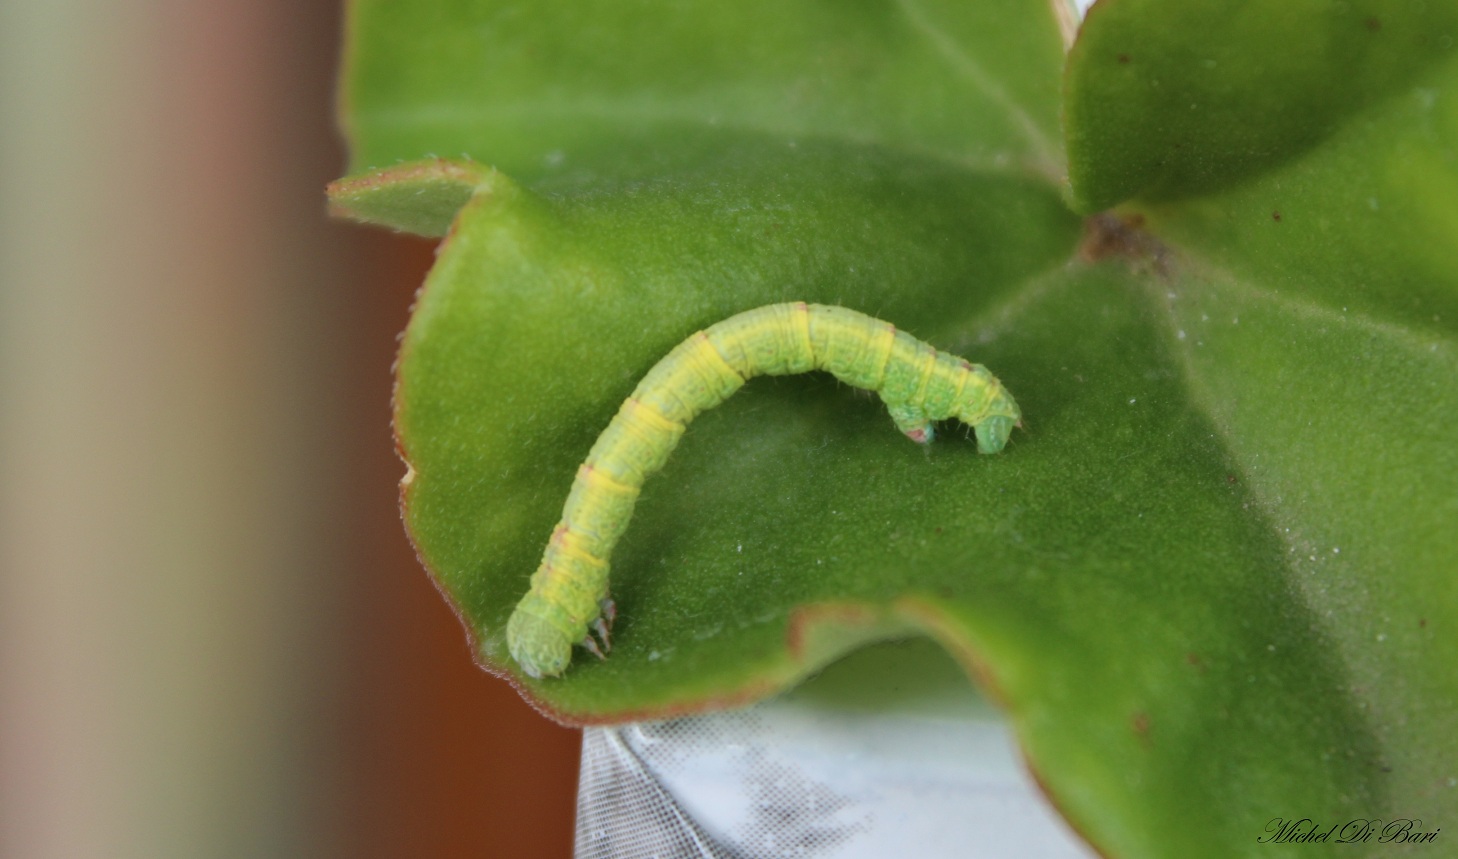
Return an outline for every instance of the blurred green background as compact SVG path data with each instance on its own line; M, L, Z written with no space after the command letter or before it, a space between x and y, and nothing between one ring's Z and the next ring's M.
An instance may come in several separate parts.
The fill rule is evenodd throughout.
M340 5L254 0L8 1L0 5L0 617L0 854L7 857L568 856L578 736L535 715L509 687L473 667L460 626L416 562L399 522L388 405L395 338L433 252L430 244L327 221L322 189L345 165L332 114Z

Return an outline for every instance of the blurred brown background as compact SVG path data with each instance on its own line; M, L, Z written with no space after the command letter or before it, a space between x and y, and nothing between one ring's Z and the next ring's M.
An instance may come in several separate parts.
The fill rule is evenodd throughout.
M345 163L331 110L341 11L337 4L250 0L7 0L0 8L0 857L569 856L578 736L537 716L504 684L472 666L462 630L415 560L398 519L395 484L402 472L389 436L390 362L413 294L432 258L431 244L325 220L322 188Z

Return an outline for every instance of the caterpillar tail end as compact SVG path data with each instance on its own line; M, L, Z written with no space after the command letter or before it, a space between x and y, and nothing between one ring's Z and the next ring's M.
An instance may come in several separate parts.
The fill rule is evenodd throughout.
M573 643L556 627L539 615L524 611L519 607L511 616L507 625L507 636L508 648L513 658L527 675L535 679L560 676L571 662Z

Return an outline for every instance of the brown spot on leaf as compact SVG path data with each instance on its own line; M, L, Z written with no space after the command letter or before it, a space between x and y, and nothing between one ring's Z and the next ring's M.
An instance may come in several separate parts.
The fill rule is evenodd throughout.
M1185 655L1185 661L1199 672L1204 674L1206 667L1201 657L1194 652L1190 652Z
M1147 713L1140 711L1134 713L1131 718L1131 726L1135 734L1143 741L1147 744L1149 741L1149 734L1151 726L1151 720Z
M1425 628L1427 624L1427 618L1419 618L1419 628Z
M1367 30L1374 32L1380 31L1382 25L1381 20L1374 16L1364 19L1363 23Z
M1117 57L1117 62L1122 65L1127 65L1130 61L1130 55L1121 53Z
M1272 216L1273 221L1278 222L1282 221L1282 214L1278 211L1273 211Z
M1086 219L1083 240L1079 249L1079 257L1087 262L1098 262L1114 259L1124 259L1134 269L1165 275L1169 274L1170 251L1164 244L1143 229L1145 220L1139 213L1122 216L1111 213L1102 213Z

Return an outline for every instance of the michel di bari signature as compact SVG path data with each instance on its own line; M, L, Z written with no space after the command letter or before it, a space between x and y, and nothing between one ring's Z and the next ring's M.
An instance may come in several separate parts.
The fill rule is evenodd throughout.
M1421 819L1402 818L1386 821L1379 819L1355 819L1340 823L1325 825L1308 818L1294 819L1274 818L1265 826L1265 834L1255 839L1261 843L1328 843L1429 844L1435 842L1442 828L1436 828L1425 831Z

